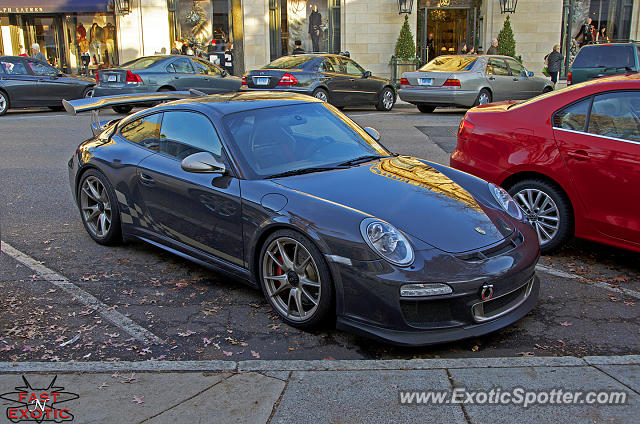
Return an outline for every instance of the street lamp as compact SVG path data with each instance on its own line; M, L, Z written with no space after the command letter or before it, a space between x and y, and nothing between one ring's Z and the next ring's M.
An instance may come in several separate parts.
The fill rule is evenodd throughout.
M516 11L517 1L519 0L499 0L501 11L502 14L507 13L515 13Z
M398 0L398 4L399 14L411 14L412 10L413 0Z
M131 12L130 7L130 0L115 0L116 13L123 15L128 14Z

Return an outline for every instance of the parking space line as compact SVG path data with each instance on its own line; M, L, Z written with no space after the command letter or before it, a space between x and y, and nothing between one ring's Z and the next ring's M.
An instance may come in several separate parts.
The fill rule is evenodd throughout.
M1 251L29 268L41 277L69 294L88 307L94 310L119 328L126 332L136 339L146 344L163 344L164 341L148 330L142 327L127 317L111 308L89 293L72 283L65 277L48 268L38 261L19 251L4 241L1 241Z
M589 281L588 283L593 286L610 291L615 293L622 294L638 299L640 299L640 292L630 289L619 287L614 287L607 283L603 282L594 281L590 281L584 277L574 274L569 273L551 268L546 266L541 265L537 265L535 270L547 273L551 275L569 279L573 279Z

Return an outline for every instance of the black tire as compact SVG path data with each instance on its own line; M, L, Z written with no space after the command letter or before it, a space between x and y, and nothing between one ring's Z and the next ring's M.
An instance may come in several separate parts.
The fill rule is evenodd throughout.
M271 234L265 241L261 247L258 267L258 275L263 292L273 310L289 325L305 329L316 328L329 319L334 317L334 298L333 285L330 272L323 255L317 247L305 236L295 231L289 230L278 230ZM293 254L293 263L305 267L300 270L287 270L285 265L281 268L275 260L267 252L276 249L276 257L282 265L287 264L279 253L278 242L282 243L286 258L290 259L292 246L297 243L305 249L297 248L297 257ZM300 305L288 315L282 310L286 307L283 297L287 298L290 303L297 293L305 315L304 305L311 307L308 317L300 313ZM265 270L270 269L275 273L271 276L289 276L293 271L294 277L287 277L285 281L265 278ZM316 287L301 282L302 278L320 285ZM310 299L316 295L317 289L317 297L314 304ZM282 288L285 283L289 287ZM292 297L292 289L299 292L294 292ZM273 281L272 285L266 281Z
M553 89L552 88L547 86L547 87L544 88L542 92L542 94L543 94L553 91Z
M0 92L0 116L4 115L8 109L9 107L9 100L8 96L5 92L1 91Z
M431 113L434 111L436 107L435 106L420 104L416 106L421 113Z
M395 103L395 94L391 88L385 87L381 92L378 101L375 105L376 109L380 111L391 111Z
M158 89L158 92L162 92L175 91L174 88L165 86L166 87L162 87Z
M92 86L85 88L82 94L82 98L86 98L93 97L94 87Z
M330 102L330 99L328 91L322 88L318 88L313 91L312 96L313 97L328 103Z
M492 95L491 93L488 89L484 88L482 89L481 89L474 103L474 106L477 106L483 104L491 103L492 101ZM484 101L485 96L488 101Z
M64 107L62 106L49 106L48 108L53 111L60 111L64 110Z
M77 193L77 203L81 216L82 221L88 234L98 243L104 245L113 245L122 242L122 233L118 203L112 186L106 176L101 172L96 169L89 169L83 174L78 186ZM93 185L96 189L96 192L101 195L98 197L92 197L88 195L91 190L83 193L86 182ZM110 221L107 231L100 231L101 214L107 215ZM94 219L86 216L94 206L99 213L95 225L88 221ZM98 181L102 186L102 191L97 183ZM101 227L104 229L104 222Z
M516 201L523 211L538 234L542 253L548 253L558 248L572 236L574 227L574 221L573 210L570 201L562 190L553 184L543 180L535 179L528 179L517 182L507 190ZM551 212L543 214L544 211L530 210L525 206L523 208L523 201L519 193L523 196L527 203L531 203L528 199L526 190L538 191L549 197L553 203L557 212ZM558 224L554 234L549 228L549 225L553 226L555 221L549 219L557 219ZM541 231L542 228L546 232L551 232L552 237L547 239ZM545 216L551 216L546 220ZM544 202L540 201L537 206Z
M128 114L133 108L133 106L127 105L121 105L119 106L113 106L112 108L116 113L123 114Z

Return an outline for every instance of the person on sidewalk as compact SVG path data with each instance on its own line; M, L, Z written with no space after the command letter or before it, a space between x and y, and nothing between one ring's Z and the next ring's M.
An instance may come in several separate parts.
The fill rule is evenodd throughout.
M43 62L47 62L45 56L41 53L40 49L40 45L37 43L33 43L31 47L32 47L32 58Z
M491 42L491 45L487 50L486 54L489 55L497 55L498 53L498 48L497 50L498 45L498 41L497 38L493 38Z
M464 41L459 44L458 53L460 55L468 54L468 50L466 41Z
M292 50L292 54L304 54L305 52L303 48L301 46L302 43L301 40L295 40L295 47L293 51Z
M547 56L547 70L550 75L551 81L556 85L558 79L558 75L562 65L563 60L563 56L560 52L560 45L556 44L553 48L552 52Z

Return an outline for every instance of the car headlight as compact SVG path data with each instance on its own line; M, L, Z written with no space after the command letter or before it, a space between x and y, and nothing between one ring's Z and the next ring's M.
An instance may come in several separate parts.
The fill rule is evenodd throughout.
M383 221L373 218L367 218L362 221L360 227L361 233L366 243L377 253L386 260L393 264L400 266L408 266L414 261L414 252L407 238L398 230L391 225Z
M518 220L523 220L523 215L521 210L509 193L501 187L492 183L487 184L491 193L501 207L510 215L514 218Z

